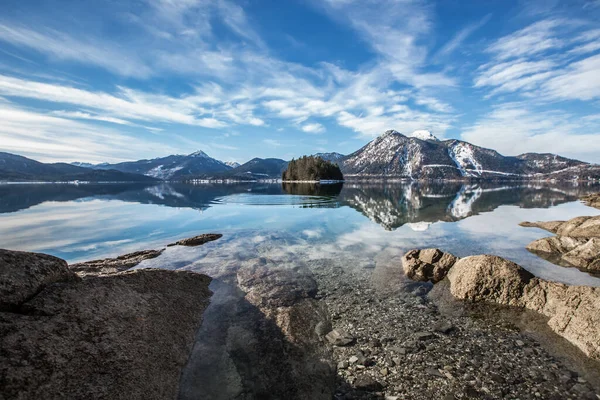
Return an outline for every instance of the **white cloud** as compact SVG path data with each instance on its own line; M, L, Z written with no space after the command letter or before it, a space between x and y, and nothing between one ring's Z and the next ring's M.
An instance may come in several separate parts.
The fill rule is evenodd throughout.
M325 128L322 124L316 123L310 123L302 126L301 130L307 133L316 134L317 134L325 132Z
M486 51L493 53L500 59L506 59L527 56L544 52L550 49L560 48L566 44L564 40L560 38L556 31L556 28L566 24L566 21L555 19L550 19L537 22L510 35L497 39Z
M533 110L525 104L519 103L511 103L503 105L496 106L493 111L462 132L462 139L481 146L494 149L504 155L511 156L529 152L552 153L581 159L592 162L600 162L600 124L596 121L582 119L562 111L544 111Z
M114 45L109 46L91 39L75 38L64 33L51 29L35 30L19 26L15 26L5 23L0 23L0 41L7 42L13 45L27 47L46 54L57 59L95 65L121 75L129 76L144 77L151 75L151 69L133 53Z
M41 161L78 161L99 162L138 159L143 156L168 152L176 153L176 149L164 144L136 138L111 129L96 126L51 115L38 113L15 107L9 104L0 103L0 148L4 151L16 153L31 157Z
M559 99L567 99L590 100L600 98L600 55L596 55L572 64L566 68L558 72L558 74L544 83L542 89L548 96Z

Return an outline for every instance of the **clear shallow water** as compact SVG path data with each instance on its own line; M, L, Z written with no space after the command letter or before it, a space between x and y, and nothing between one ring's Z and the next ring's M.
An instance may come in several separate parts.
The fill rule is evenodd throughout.
M400 262L401 255L411 248L437 247L460 256L485 253L496 254L517 262L540 277L575 284L600 286L600 280L576 269L556 266L527 252L525 247L529 242L550 234L539 229L518 227L518 223L525 220L562 220L582 215L599 215L600 211L583 205L576 199L582 194L600 190L598 186L527 186L442 184L434 185L382 184L376 185L347 183L342 186L283 186L276 184L203 185L166 184L157 186L123 185L0 185L0 247L17 250L44 252L64 258L70 262L113 256L143 249L161 248L174 240L207 232L224 233L223 239L197 248L170 248L158 259L145 261L142 266L194 269L219 277L234 270L246 260L257 257L268 258L271 262L293 265L316 261L340 264L345 267L375 268Z

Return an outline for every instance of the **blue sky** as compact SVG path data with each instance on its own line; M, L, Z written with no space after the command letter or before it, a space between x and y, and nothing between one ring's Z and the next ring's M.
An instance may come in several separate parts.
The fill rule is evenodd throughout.
M600 0L538 1L313 0L139 0L133 1L3 0L0 5L0 149L45 161L117 161L190 153L200 149L221 160L244 162L255 156L288 158L325 151L351 153L389 128L408 134L417 129L427 129L440 138L458 138L511 155L527 152L551 152L600 163Z

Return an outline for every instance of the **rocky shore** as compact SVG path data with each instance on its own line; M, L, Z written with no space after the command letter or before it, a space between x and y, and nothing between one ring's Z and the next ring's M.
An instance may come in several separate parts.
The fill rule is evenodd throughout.
M184 270L194 268L178 258L183 254L195 259L193 249L146 250L115 258L68 265L63 260L47 255L0 250L0 399L59 398L128 399L332 399L557 399L600 399L600 289L565 285L536 278L520 266L500 257L483 255L460 258L437 249L411 250L402 257L374 259L374 267L343 267L322 257L306 258L302 263L284 262L285 254L276 262L266 257L251 257L223 264L206 259L204 271L212 277ZM544 223L545 228L577 235L577 229L595 227L567 222ZM170 246L196 246L221 237L215 233L178 241ZM168 268L169 259L177 270L143 269L148 262Z
M186 364L211 293L208 287L212 278L194 272L147 269L121 272L146 259L159 256L160 251L138 252L112 259L100 260L68 266L65 261L50 255L0 250L0 399L174 399L178 396L181 371Z
M333 267L324 263L314 262L310 268L319 287L318 297L325 302L331 315L333 327L337 333L332 339L334 360L338 365L338 379L335 399L493 399L497 398L524 399L597 399L600 392L600 376L597 362L580 358L583 362L576 365L579 351L550 332L546 332L546 340L551 340L552 344L542 345L544 341L532 334L522 332L533 321L537 321L536 330L544 331L545 318L536 313L507 308L491 304L470 304L454 299L445 280L432 287L431 283L412 282L405 277L401 266L391 267L386 264L377 264L374 270ZM346 338L336 344L335 337Z

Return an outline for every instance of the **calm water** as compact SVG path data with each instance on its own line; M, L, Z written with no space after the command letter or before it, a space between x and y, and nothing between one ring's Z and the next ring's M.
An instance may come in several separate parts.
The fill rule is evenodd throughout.
M600 286L600 280L575 269L556 266L528 253L524 248L529 242L550 234L538 229L518 227L518 223L525 220L562 220L582 215L599 215L600 211L583 205L576 199L582 194L600 190L598 186L567 185L559 186L529 185L514 186L446 184L442 185L392 184L346 184L342 185L296 185L283 187L279 184L199 185L167 184L155 186L125 185L0 185L0 247L53 254L71 262L113 256L137 250L159 248L177 239L208 232L223 233L223 239L198 248L169 248L159 259L146 261L143 265L200 270L216 276L224 274L245 260L256 257L266 257L277 263L297 264L316 260L341 264L345 267L375 268L379 263L398 263L403 252L416 247L437 247L460 256L486 253L499 255L517 262L538 276L568 283Z

